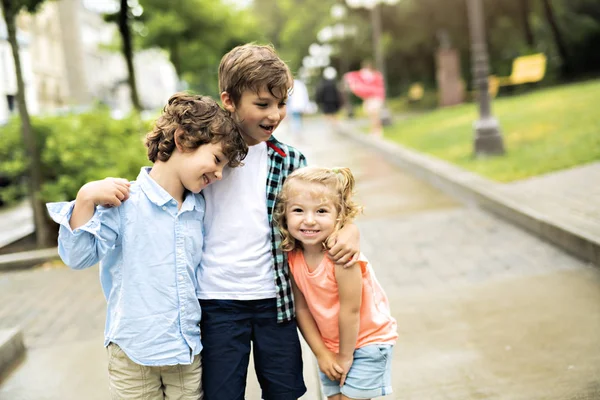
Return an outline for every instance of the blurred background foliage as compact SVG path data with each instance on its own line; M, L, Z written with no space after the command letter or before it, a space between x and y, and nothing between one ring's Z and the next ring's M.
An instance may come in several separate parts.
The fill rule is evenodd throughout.
M183 85L193 91L218 97L217 69L221 57L234 46L248 42L271 43L296 74L312 43L318 43L318 34L324 27L342 23L355 28L355 34L329 41L333 49L331 64L341 74L359 68L362 60L373 57L371 15L367 9L346 8L345 16L332 15L333 5L346 5L342 0L180 0L167 2L160 0L129 0L129 7L144 10L130 16L133 50L158 47L167 52ZM548 73L539 87L598 76L600 69L600 0L484 0L491 74L509 76L513 58L541 51L548 56ZM81 114L35 117L33 124L42 160L43 170L42 196L46 202L74 198L79 187L87 181L108 176L121 176L134 180L141 165L148 164L141 138L150 127L135 115L115 121L106 110L96 109ZM469 33L465 0L401 0L395 5L382 5L382 40L386 61L390 108L397 113L412 107L418 110L435 108L437 104L435 55L442 38L460 52L462 75L469 91L471 82ZM3 145L0 150L0 178L12 183L2 189L2 200L11 203L25 194L22 177L26 176L26 158L19 134L19 121L15 119L2 129ZM425 88L424 100L412 105L405 100L408 86L419 81ZM511 89L509 93L528 91L528 87Z
M235 45L247 42L272 43L294 72L298 71L311 43L317 42L317 34L323 27L340 22L357 27L356 35L330 42L334 48L332 64L341 73L359 68L361 60L372 57L371 24L368 9L349 9L342 21L333 17L330 11L334 4L345 5L342 0L255 0L236 6L236 2L208 0L180 0L168 3L160 0L139 0L144 11L139 20L142 27L136 30L138 46L147 47L158 46L167 50L179 74L194 90L215 95L217 66L221 56ZM597 75L600 70L600 52L596 49L600 38L600 0L484 0L491 72L497 75L509 75L514 57L543 51L548 56L549 69L545 85ZM391 98L404 93L412 82L421 82L430 89L435 87L435 52L439 48L441 35L447 37L451 46L460 51L464 81L470 83L470 44L465 0L402 0L396 5L383 5L383 42L386 59L388 82Z
M138 114L134 113L124 119L116 120L110 117L109 109L94 109L80 114L37 117L32 117L32 125L35 138L40 151L42 178L41 201L64 201L74 199L80 187L87 182L111 176L135 180L142 166L149 164L142 138L150 129L150 123L142 121ZM28 161L22 144L19 118L13 118L2 130L3 146L0 146L0 169L4 178L10 180L12 184L0 191L0 200L8 204L14 203L25 195L27 191L25 179Z

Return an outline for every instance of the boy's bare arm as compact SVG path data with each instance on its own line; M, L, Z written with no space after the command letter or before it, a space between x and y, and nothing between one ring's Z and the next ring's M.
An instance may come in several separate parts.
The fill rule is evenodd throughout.
M76 198L75 205L69 223L72 230L76 229L86 224L93 217L96 205L111 206L118 206L129 197L129 191L130 183L126 179L118 178L107 178L103 180L86 183L79 191Z
M358 259L360 252L360 232L357 226L353 223L349 223L344 226L334 235L330 237L327 243L327 247L329 248L328 255L336 264L348 267L352 266Z
M355 265L349 268L340 265L336 265L335 270L335 274L338 287L338 293L340 302L339 325L340 346L338 357L338 362L343 370L339 386L343 385L346 376L352 364L354 351L357 343L360 321L360 311L362 299L362 273L359 265Z

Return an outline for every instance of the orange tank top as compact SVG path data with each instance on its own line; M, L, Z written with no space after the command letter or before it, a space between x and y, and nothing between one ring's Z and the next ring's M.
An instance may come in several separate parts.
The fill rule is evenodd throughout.
M340 307L337 284L335 276L335 264L326 256L314 271L310 271L301 250L294 250L288 254L290 270L298 287L303 294L313 317L319 329L324 343L329 350L335 353L339 352L339 313ZM396 320L391 316L388 299L376 278L372 268L367 259L361 253L359 262L362 273L362 301L360 311L360 324L357 342L355 348L360 348L372 344L394 344L398 336Z

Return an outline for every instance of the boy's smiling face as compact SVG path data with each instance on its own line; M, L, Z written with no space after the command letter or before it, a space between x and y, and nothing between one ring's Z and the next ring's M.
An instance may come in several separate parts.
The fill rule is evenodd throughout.
M251 146L268 140L286 115L286 104L287 98L277 98L266 89L262 89L258 93L251 90L245 90L242 94L237 106L226 91L221 94L221 99L224 107L235 115L235 119L240 123L246 143Z
M179 149L171 155L176 164L172 164L183 187L193 193L198 193L203 189L213 182L222 178L222 172L229 160L224 156L221 143L211 143L202 145L193 151L187 151L183 152Z

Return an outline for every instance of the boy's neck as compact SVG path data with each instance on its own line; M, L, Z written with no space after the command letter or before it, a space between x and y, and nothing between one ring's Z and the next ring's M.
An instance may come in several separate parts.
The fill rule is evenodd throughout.
M247 136L246 134L242 134L242 136L245 142L248 147L256 146L260 144L268 142L270 139L270 138L266 140L261 141L257 141L252 138Z
M164 162L156 161L149 174L149 175L153 180L173 197L178 203L178 209L183 204L185 189L179 179L172 171Z
M305 261L311 272L315 270L319 265L322 261L325 256L325 252L322 246L318 246L314 245L315 246L303 246L302 250Z

